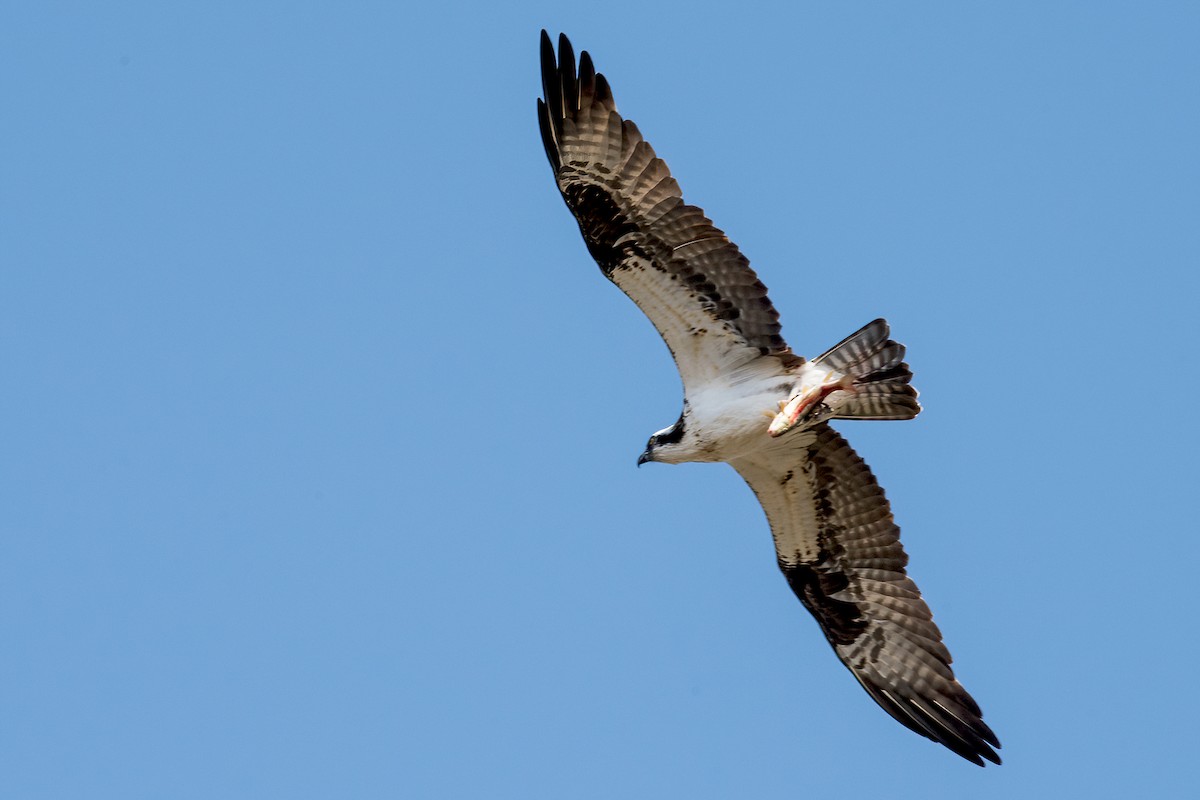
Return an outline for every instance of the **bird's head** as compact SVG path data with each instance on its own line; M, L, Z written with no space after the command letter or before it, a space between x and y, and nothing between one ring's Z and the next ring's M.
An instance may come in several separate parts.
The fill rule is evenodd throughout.
M683 445L684 433L684 417L682 416L675 424L651 435L644 451L639 457L637 462L638 466L651 461L666 463L680 463L687 460L688 452Z

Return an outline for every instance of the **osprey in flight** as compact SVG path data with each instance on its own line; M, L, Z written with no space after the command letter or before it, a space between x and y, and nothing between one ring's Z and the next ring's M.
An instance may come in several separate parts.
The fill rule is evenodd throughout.
M599 269L640 307L664 338L682 377L685 397L679 421L652 435L638 462L729 462L761 501L774 537L778 565L798 599L816 619L832 648L869 695L901 724L983 767L983 758L999 764L997 737L983 721L980 708L953 675L950 655L923 599L904 569L907 562L887 500L866 464L827 422L832 419L911 419L920 411L902 345L890 340L887 322L877 319L811 361L793 352L781 337L778 315L746 257L698 208L684 203L679 186L634 123L619 115L608 84L584 51L577 62L567 37L560 35L557 58L548 34L541 32L541 68L544 98L537 101L541 137L558 186Z

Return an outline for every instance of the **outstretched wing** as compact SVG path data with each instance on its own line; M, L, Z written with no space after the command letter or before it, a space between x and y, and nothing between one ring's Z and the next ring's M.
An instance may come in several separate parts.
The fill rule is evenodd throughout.
M824 423L750 457L730 462L752 488L763 506L775 539L778 563L795 594L817 620L832 648L871 697L899 722L982 767L984 758L999 764L997 737L983 721L979 707L953 675L950 654L915 583L905 574L907 559L885 495L865 463L839 434Z
M557 62L548 33L541 31L541 68L545 100L538 99L538 117L546 153L565 201L578 222L586 244L605 275L633 299L656 326L672 353L686 385L707 380L727 368L764 355L792 356L780 334L779 316L767 297L767 291L736 246L697 207L684 204L678 184L633 123L620 117L605 77L597 73L587 52L581 54L577 73L574 53L566 35L560 36Z

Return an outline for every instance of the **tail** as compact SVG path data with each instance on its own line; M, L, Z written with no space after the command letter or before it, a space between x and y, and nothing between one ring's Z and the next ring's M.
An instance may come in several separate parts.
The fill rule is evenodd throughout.
M911 419L921 411L917 398L917 391L909 385L913 375L904 361L905 347L890 339L888 323L883 319L876 319L842 341L814 360L814 364L823 364L852 377L856 392L846 394L835 406L833 419L869 419L886 420Z

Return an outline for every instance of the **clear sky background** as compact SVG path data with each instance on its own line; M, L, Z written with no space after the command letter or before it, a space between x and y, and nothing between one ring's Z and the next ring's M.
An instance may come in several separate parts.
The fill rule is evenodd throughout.
M7 798L1183 797L1196 789L1197 535L1197 274L1200 258L1200 5L1193 3L704 3L338 4L9 4L0 15L0 635L0 772ZM539 28L566 31L610 79L619 105L667 160L685 191L743 248L771 290L790 344L811 356L878 315L906 345L926 411L914 422L841 424L891 496L917 579L952 649L959 675L1004 743L1005 766L981 770L895 724L850 679L778 573L766 524L748 488L724 465L633 466L648 434L676 420L681 390L667 351L640 312L598 273L553 185L536 129Z

